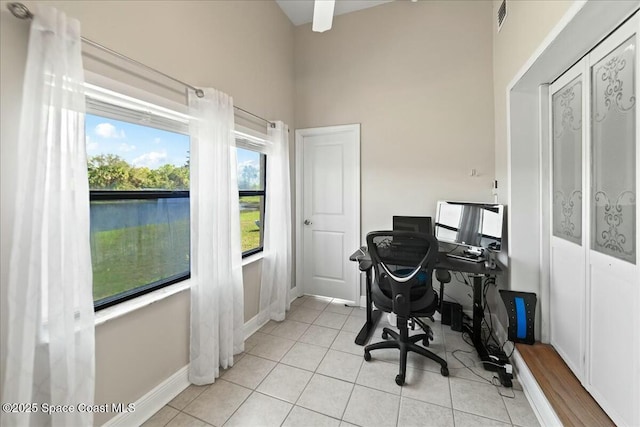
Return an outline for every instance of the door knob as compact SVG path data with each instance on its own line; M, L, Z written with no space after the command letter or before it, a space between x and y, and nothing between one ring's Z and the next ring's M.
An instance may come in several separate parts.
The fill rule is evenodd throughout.
M307 218L304 222L305 225L310 225L313 223L309 220Z

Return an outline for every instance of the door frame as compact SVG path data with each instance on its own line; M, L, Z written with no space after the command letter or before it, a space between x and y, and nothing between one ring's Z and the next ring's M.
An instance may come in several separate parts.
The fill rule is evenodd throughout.
M300 296L305 294L305 287L303 277L303 250L304 246L303 217L304 196L303 192L304 184L304 138L310 136L323 135L351 130L356 136L354 143L356 152L355 163L351 166L356 173L357 179L353 190L357 200L353 221L357 228L353 242L346 242L347 246L352 245L354 251L360 247L361 225L361 172L360 168L361 150L361 140L360 124L352 124L296 129L295 134L295 156L296 160L295 167L295 194L296 198L295 227L296 260L295 265L296 270L295 275L297 294ZM353 273L354 277L353 302L359 305L361 290L358 269L354 262Z
M615 28L640 8L640 1L618 2L604 2L576 0L526 62L514 76L504 92L506 99L507 145L507 177L508 229L509 241L508 252L510 267L507 277L509 289L539 293L540 297L537 316L536 338L549 343L549 288L550 274L548 253L549 243L549 181L547 177L549 157L548 144L548 85L602 40ZM560 423L557 416L541 393L532 377L527 374L527 367L516 348L514 355L516 369L525 373L522 377L524 390L531 400L532 407L542 424L556 425ZM640 407L635 412L640 420ZM640 307L640 294L636 301Z

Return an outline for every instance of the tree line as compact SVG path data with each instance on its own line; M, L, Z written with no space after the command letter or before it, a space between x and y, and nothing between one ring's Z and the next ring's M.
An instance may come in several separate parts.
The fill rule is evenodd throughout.
M133 166L119 156L111 154L101 154L88 158L88 170L90 190L138 190L142 189L171 190L189 190L189 162L182 166L177 166L170 164L163 165L156 169L152 169L142 166Z

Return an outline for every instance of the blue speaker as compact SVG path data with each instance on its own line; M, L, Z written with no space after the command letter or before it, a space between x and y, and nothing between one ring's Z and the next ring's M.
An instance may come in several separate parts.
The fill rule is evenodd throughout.
M508 340L528 344L534 344L535 340L535 332L534 323L537 298L535 293L521 292L506 290L499 290L500 294L507 311L509 321L508 330Z

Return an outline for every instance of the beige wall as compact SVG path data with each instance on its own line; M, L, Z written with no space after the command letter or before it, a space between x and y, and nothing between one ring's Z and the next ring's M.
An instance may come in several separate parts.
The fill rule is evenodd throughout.
M336 17L331 31L320 34L311 32L310 24L295 28L295 51L296 127L302 128L361 122L361 143L362 239L371 230L390 227L393 215L433 215L438 199L490 201L494 167L493 134L491 3L483 1L426 1L415 3L397 1L361 11ZM478 177L468 176L472 167L478 171Z
M361 11L335 17L332 30L321 34L312 32L309 24L295 28L295 83L296 127L303 128L352 123L361 123L361 242L369 231L391 228L392 215L434 216L437 200L492 201L491 186L494 175L491 3L486 1L397 1ZM457 299L468 300L465 287L450 287L446 293ZM470 169L477 169L478 177L470 177Z
M507 151L506 91L509 84L564 14L573 2L572 0L519 0L507 2L508 9L506 21L498 34L497 29L497 22L493 18L493 83L495 107L495 172L496 178L499 182L498 193L500 203L508 203ZM502 0L493 0L493 16L496 16Z
M193 84L220 89L233 95L235 104L263 117L282 120L293 126L293 26L275 2L267 1L67 1L49 2L81 21L83 35L166 73ZM189 292L186 291L96 327L96 403L134 402L188 363L189 313ZM2 98L1 168L2 244L2 283L0 296L5 297L13 192L12 177L17 164L15 148L28 25L10 16L4 1L0 4L2 21L0 70ZM252 318L258 312L260 270L260 261L245 267L245 320ZM95 417L97 426L106 421L112 414L100 414ZM6 310L2 310L2 324L6 326ZM33 8L33 1L24 3ZM153 84L144 88L153 91Z
M507 169L508 161L506 105L507 87L574 1L554 0L549 1L537 0L530 0L508 1L507 17L501 30L497 33L497 25L496 16L502 0L493 0L493 93L495 113L495 175L498 182L498 199L500 203L508 204L508 180ZM502 324L506 329L507 323L506 312L497 292L492 291L487 293L487 299L493 313L497 313ZM498 283L500 288L511 288L510 284L506 283L505 277L501 277Z

